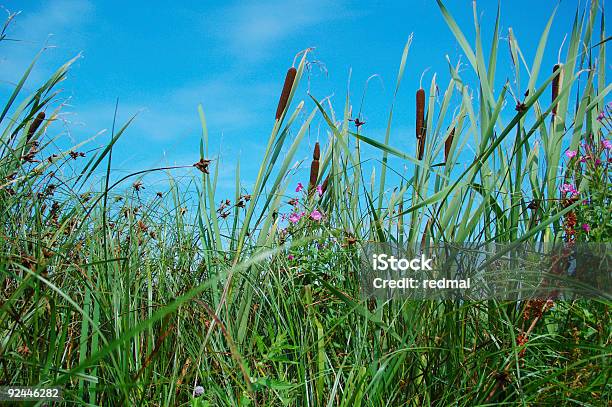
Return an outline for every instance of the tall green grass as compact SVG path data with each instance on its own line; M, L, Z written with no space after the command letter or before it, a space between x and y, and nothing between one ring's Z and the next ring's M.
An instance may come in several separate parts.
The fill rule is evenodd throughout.
M597 120L612 87L606 80L604 14L595 0L585 13L578 11L559 70L541 66L554 14L541 35L533 63L527 62L511 30L507 35L517 82L498 87L499 12L489 47L482 43L481 28L474 8L475 41L470 42L440 0L440 12L462 49L479 85L471 89L458 66L449 62L450 79L440 98L436 74L425 88L425 133L422 159L395 148L392 104L384 136L352 128L349 94L341 111L315 98L294 103L310 51L301 52L292 82L284 92L252 190L245 194L238 165L233 201L218 195L219 165L210 159L205 113L201 107L200 179L194 180L198 205L188 205L186 191L172 178L178 168L144 170L110 183L112 154L130 123L114 126L110 143L83 156L81 144L52 156L52 125L60 111L51 107L73 61L66 63L31 95L22 94L33 65L28 68L0 113L0 220L2 224L0 255L0 384L63 386L66 403L101 405L302 405L321 406L551 404L605 405L610 402L610 303L605 300L560 301L542 313L544 305L531 302L383 301L359 298L358 248L364 241L401 243L567 241L569 217L577 214L591 223L593 232L578 231L577 240L610 241L610 175L608 162L575 178L564 160L565 149L578 150L581 141L606 160L610 153L599 145L601 139L610 139L610 117ZM298 193L290 170L314 117L323 117L331 134L313 174L313 186L327 183L322 195L308 187ZM169 188L159 196L146 197L142 189L151 171L167 172ZM365 174L362 155L367 146L379 154L382 172ZM575 179L582 199L569 203L558 191L570 179ZM394 93L399 90L413 37L409 37L402 55ZM409 176L396 176L389 157L401 159L413 168ZM559 94L551 101L551 83L559 78ZM511 117L502 115L505 104L518 105ZM74 163L77 173L60 176L61 170ZM37 128L32 125L44 110L45 118ZM445 153L445 143L452 131L453 137Z

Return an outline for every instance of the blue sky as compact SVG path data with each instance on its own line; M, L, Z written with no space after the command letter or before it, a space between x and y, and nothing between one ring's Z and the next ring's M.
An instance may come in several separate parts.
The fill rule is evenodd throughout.
M275 110L285 73L297 52L308 47L317 47L311 58L322 62L313 68L296 97L310 104L306 88L318 99L331 96L336 110L342 110L351 69L350 88L355 111L358 107L366 79L375 73L381 78L370 83L364 110L364 134L382 140L403 47L409 35L415 33L397 103L391 143L410 153L414 153L414 95L423 71L426 90L433 73L437 72L441 88L445 88L449 77L445 56L456 62L461 56L461 51L443 20L435 1L341 1L179 2L133 2L72 0L32 1L25 2L10 1L2 3L9 11L22 11L8 34L20 42L3 42L0 54L0 94L4 99L38 50L49 45L27 85L30 91L65 60L81 52L83 57L76 63L63 87L62 97L67 104L63 117L68 125L55 131L65 131L67 140L81 141L111 126L115 99L119 97L119 122L138 112L138 118L118 144L113 167L128 171L169 164L191 164L197 161L201 131L196 106L202 104L208 120L211 148L220 152L223 160L220 182L233 187L234 166L239 156L245 180L257 168L273 123ZM502 0L502 37L512 27L527 61L531 65L539 37L556 3L551 1ZM558 49L571 26L578 1L561 1L544 60L542 78L557 60ZM445 1L470 41L473 37L472 1ZM314 142L327 140L326 125L319 119L313 125L298 159L307 158ZM493 27L497 5L496 1L479 1L478 6L480 19L487 38ZM500 44L499 64L509 66L508 44ZM511 71L502 69L499 76L502 84L506 77L513 81ZM93 143L102 144L109 137L108 132Z

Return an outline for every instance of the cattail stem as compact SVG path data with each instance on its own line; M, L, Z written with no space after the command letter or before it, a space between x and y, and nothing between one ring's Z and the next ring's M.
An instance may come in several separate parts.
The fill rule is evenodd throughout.
M554 78L553 77L552 86L552 98L551 103L554 103L555 99L558 97L561 72ZM553 108L552 109L552 115L555 116L557 112L557 104L554 104ZM555 64L553 68L553 73L554 73L560 69L560 65L559 64Z
M275 115L276 120L279 120L283 113L287 105L290 94L297 72L295 68L291 67L287 72L285 80Z
M29 142L32 137L36 132L42 123L45 118L45 113L42 111L37 114L37 115L34 119L28 130L26 138L26 142Z
M319 167L320 151L320 147L318 142L316 142L313 153L313 160L311 164L309 184L309 193L312 194L316 187L318 178Z
M445 142L444 150L445 164L448 160L448 156L449 156L453 141L455 132L455 128L453 127L447 138Z
M426 134L425 113L425 92L422 88L417 90L416 95L416 136L418 143L418 157L420 161L423 157L424 153L425 140Z

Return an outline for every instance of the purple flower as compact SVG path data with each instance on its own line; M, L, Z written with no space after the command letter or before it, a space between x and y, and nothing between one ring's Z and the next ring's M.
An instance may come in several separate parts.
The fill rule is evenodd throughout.
M588 226L587 222L582 224L582 229L587 233L589 233L591 229L589 224Z
M194 388L193 393L194 396L197 397L202 396L200 395L204 394L204 389L203 387L198 385Z
M589 158L591 157L587 155L588 156L581 156L580 159L579 159L581 163L586 163L588 157Z
M565 183L561 185L560 190L563 193L570 193L573 195L578 193L578 192L573 185L568 183Z
M572 159L573 158L577 155L577 151L573 150L567 150L565 153L565 154L568 159Z
M303 184L300 182L298 182L297 186L295 191L297 192L301 192L304 188Z
M597 167L601 165L601 161L598 157L595 161L595 166Z
M321 185L317 185L316 190L319 196L322 196L323 192L322 187Z
M310 214L310 218L316 221L318 221L322 219L322 214L317 210L313 210Z
M295 259L294 255L290 254L287 256L287 257L289 261L291 261Z
M605 116L603 111L602 111L598 114L597 119L597 120L601 122L604 118Z
M612 149L612 142L609 140L603 140L602 143L604 148L608 150Z

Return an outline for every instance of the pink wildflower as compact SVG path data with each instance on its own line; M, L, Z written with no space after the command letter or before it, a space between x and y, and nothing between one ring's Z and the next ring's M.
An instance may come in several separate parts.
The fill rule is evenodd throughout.
M310 218L316 221L318 221L322 219L322 214L317 210L313 210L310 215Z
M294 260L295 257L291 254L289 254L287 258L288 258L289 262L290 261Z
M603 140L602 143L604 148L608 150L612 149L612 142L609 140Z
M303 184L300 182L298 182L297 186L295 191L297 192L301 192L304 188Z
M565 154L568 159L572 159L573 158L577 155L577 151L573 150L567 150L565 153Z
M566 183L561 185L560 190L563 193L570 193L573 195L578 193L578 192L572 184Z
M322 196L323 192L322 187L321 185L317 185L316 190L319 196Z
M587 233L589 233L591 229L589 224L588 226L587 222L582 224L582 229Z
M289 220L290 222L295 224L295 223L299 222L303 215L303 213L300 213L294 212L289 216Z

